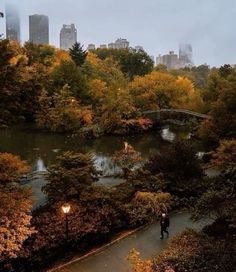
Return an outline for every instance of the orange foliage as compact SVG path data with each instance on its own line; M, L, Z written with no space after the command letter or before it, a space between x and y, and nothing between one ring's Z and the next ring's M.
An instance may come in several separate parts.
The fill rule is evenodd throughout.
M0 153L0 182L3 183L15 182L23 175L27 173L30 169L30 168L25 161L21 161L21 159L17 156L7 153Z
M152 261L149 260L143 261L140 259L140 253L134 249L132 249L132 250L127 258L127 259L132 265L132 272L154 272L153 268L152 267Z
M30 221L31 219L30 212L32 208L31 193L29 190L21 187L13 187L9 188L0 186L0 261L4 260L4 259L17 257L17 253L20 251L22 244L34 231L30 226Z
M81 117L83 121L86 125L91 125L93 122L93 114L92 110L87 109L83 109L85 110L81 111L81 115L83 115Z

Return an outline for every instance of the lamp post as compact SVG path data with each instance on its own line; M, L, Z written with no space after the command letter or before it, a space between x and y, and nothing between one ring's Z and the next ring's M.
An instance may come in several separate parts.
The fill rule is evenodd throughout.
M70 210L71 207L69 203L65 203L62 207L62 210L65 215L65 219L66 233L66 239L68 240L69 229L68 226L68 214Z

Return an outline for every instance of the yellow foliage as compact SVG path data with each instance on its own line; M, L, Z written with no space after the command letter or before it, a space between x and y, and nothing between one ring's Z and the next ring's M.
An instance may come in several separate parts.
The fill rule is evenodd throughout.
M89 91L92 98L92 99L96 101L99 100L104 97L107 84L103 81L99 79L94 79L89 82Z
M226 170L233 169L236 167L236 140L234 139L232 140L223 140L221 141L219 146L216 150L212 155L212 159L210 163L210 165L214 167L218 167L222 168Z
M86 58L86 62L87 61L93 66L98 67L99 65L102 61L98 58L96 54L89 52L88 53Z
M18 180L18 178L27 173L30 169L29 165L24 161L23 161L17 156L13 155L9 153L0 153L0 182L4 183L9 182L14 182Z
M71 60L71 58L68 52L60 49L56 49L55 51L54 58L52 66L52 68L54 68L58 66L59 66L62 61L67 61Z
M168 193L159 192L161 193L142 192L137 192L135 196L134 201L152 210L154 214L155 213L158 214L162 211L165 210L167 211L170 207L171 195Z
M132 249L127 259L132 265L132 272L154 272L154 270L152 268L152 262L150 260L142 261L140 258L140 254L137 250L133 249Z
M193 84L189 79L182 77L177 78L169 74L155 71L142 77L140 76L136 77L129 85L130 94L131 94L134 100L135 106L143 110L154 110L160 108L183 108L195 110L201 103L201 100L199 92L195 90Z

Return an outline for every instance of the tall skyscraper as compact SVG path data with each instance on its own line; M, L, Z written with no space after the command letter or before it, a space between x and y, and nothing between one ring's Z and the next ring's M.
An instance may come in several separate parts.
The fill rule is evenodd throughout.
M179 47L179 59L181 63L181 66L185 67L188 66L193 66L193 61L192 50L192 46L189 44L180 44Z
M16 41L20 42L20 20L17 8L15 6L8 4L6 4L6 15L5 13L6 19L6 37L7 39Z
M77 41L77 31L74 24L68 25L66 25L64 24L60 32L60 48L65 50L69 50Z
M49 20L48 16L42 15L33 15L29 16L29 41L35 44L49 44Z

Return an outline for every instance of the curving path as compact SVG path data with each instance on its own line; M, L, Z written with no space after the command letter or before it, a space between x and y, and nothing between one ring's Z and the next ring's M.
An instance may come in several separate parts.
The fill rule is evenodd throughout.
M60 272L126 272L130 271L130 266L126 258L130 251L134 248L141 253L141 257L145 259L154 256L166 247L168 240L169 239L159 240L160 232L160 228L159 223L155 223L107 247L96 254L88 257L80 261L75 261L64 266L64 267L55 270L53 271ZM170 238L184 230L185 228L189 228L200 229L207 224L207 221L202 221L198 223L195 223L190 220L190 215L184 212L173 215L170 218Z

